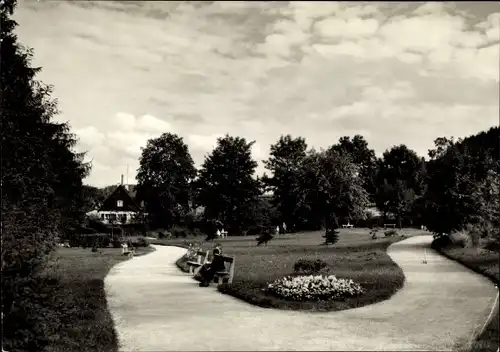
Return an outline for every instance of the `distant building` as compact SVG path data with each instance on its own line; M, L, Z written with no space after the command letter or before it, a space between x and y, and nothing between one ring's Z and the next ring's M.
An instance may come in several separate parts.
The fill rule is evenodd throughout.
M127 190L125 185L123 185L123 174L122 177L122 181L97 210L90 211L86 214L96 216L104 223L107 224L111 223L118 224L126 224L134 222L138 213L140 213L141 209L139 205L134 200Z

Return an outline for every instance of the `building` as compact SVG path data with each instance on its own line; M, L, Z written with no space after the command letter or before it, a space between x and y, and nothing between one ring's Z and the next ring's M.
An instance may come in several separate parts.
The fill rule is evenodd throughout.
M108 197L96 211L90 212L87 214L97 216L104 224L126 224L136 222L137 215L141 210L140 206L135 202L123 184L123 174L121 178L122 181Z

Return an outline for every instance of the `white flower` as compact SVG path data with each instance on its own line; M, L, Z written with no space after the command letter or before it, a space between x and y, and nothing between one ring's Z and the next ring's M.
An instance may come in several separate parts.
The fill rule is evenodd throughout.
M277 280L272 283L268 284L268 291L273 293L286 299L298 300L313 299L329 300L339 298L344 298L358 295L363 293L362 287L351 279L338 279L333 275L328 276L316 275L317 276L310 275L308 276L297 276L293 277L289 276Z

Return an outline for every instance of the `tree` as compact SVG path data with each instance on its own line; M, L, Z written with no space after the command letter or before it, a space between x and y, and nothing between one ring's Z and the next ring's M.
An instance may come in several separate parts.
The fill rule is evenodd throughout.
M377 160L374 149L368 149L368 144L362 135L355 135L352 139L348 136L341 137L338 143L332 146L330 149L349 156L352 162L359 167L359 175L363 182L363 186L367 191L371 200L374 200L374 196L376 192L375 176L377 169Z
M197 193L197 204L205 206L205 218L210 219L217 219L224 223L225 227L230 229L231 234L240 234L251 225L252 219L248 214L261 193L259 181L253 178L258 163L252 159L251 148L254 142L247 142L244 138L227 136L217 139L217 145L211 154L206 157L199 173L199 178L196 183Z
M300 205L306 207L310 213L310 217L315 223L310 225L320 226L330 229L338 228L338 219L348 220L365 218L365 208L368 202L368 195L363 186L363 181L359 176L358 167L352 163L349 157L333 150L319 152L311 151L301 166L300 170L299 183L296 189L299 193Z
M424 217L427 229L439 234L447 234L454 231L466 229L470 225L476 227L486 236L498 236L498 221L500 213L500 206L498 202L498 176L500 169L500 164L497 159L499 150L498 135L498 127L454 142L452 138L441 137L435 140L435 149L429 151L430 160L427 164L428 172Z
M375 202L378 208L384 212L384 214L390 213L395 215L399 227L401 227L403 220L409 218L412 220L410 216L418 199L422 196L425 190L425 160L404 145L398 145L384 152L382 159L378 161L378 171L376 176L377 188L375 195Z
M186 145L181 137L170 133L164 133L160 137L148 140L147 145L142 151L137 178L137 200L145 202L145 210L154 227L169 227L178 223L190 210L191 187L190 183L196 175L196 171L193 160Z
M326 228L325 234L323 237L325 240L324 244L326 245L330 244L334 244L338 242L339 238L339 234L340 232L336 229L332 228L328 228L327 230Z
M58 236L65 233L83 219L83 190L82 179L89 173L90 165L83 163L83 154L76 153L73 149L77 139L70 133L68 124L55 122L51 119L58 113L56 101L51 98L51 87L35 80L36 75L41 69L31 67L33 52L20 45L14 32L17 23L11 19L16 3L12 0L4 0L0 5L0 114L2 129L1 139L2 147L1 169L2 247L2 298L3 312L5 316L4 327L13 326L12 321L22 317L15 317L16 308L15 299L20 296L18 290L23 282L32 278L46 260L49 253L54 249ZM11 336L17 332L4 328L4 336ZM24 349L25 346L10 346L16 349ZM43 346L35 348L41 350Z
M282 216L282 220L289 225L293 226L298 224L296 214L301 211L297 210L298 199L298 195L294 190L294 186L297 182L298 170L302 161L305 159L307 146L306 142L304 138L293 138L289 135L281 136L277 143L271 146L270 156L268 160L264 162L267 169L271 171L272 175L270 177L265 174L263 181L267 188L273 192L273 205L275 205Z

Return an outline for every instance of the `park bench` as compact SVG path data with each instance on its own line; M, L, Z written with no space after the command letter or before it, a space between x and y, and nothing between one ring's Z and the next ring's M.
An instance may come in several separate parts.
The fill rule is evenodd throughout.
M189 267L189 271L190 275L195 273L195 269L200 267L207 263L208 259L209 252L208 249L205 253L205 251L199 251L196 253L197 257L196 261L188 261L187 264Z
M384 224L384 228L386 228L390 227L395 228L396 226L396 224Z
M343 228L353 228L353 225L349 223L347 224L342 225Z
M129 247L126 243L124 243L121 245L122 249L122 255L125 255L132 259L133 255L134 257L135 251L133 247Z
M220 285L225 282L231 284L233 280L234 275L235 257L223 256L222 256L226 270L222 271L219 271L215 273L214 281L216 280L217 284Z

